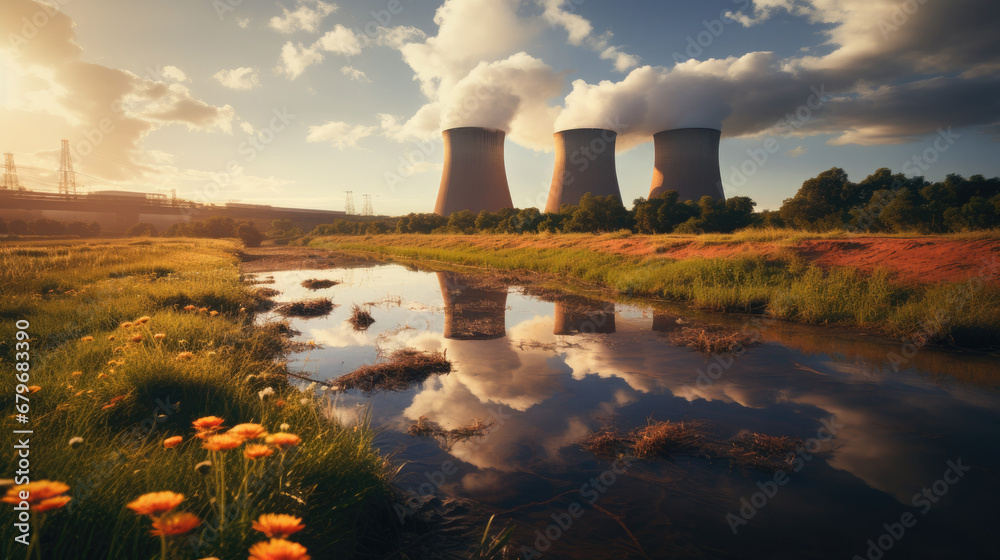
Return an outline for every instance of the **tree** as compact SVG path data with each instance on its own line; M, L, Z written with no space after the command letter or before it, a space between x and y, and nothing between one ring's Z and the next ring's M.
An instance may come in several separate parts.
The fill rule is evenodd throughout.
M207 235L205 236L212 238L224 238L236 236L236 223L232 218L220 216L213 216L204 222Z
M842 226L849 216L851 201L858 197L853 194L859 191L855 185L851 184L845 171L839 168L832 168L821 173L817 177L806 180L793 198L786 199L779 211L781 217L785 222L801 229L828 229L831 225L835 227Z
M0 234L7 234L8 232L8 226L6 221L1 218L0 219Z
M259 231L256 228L252 221L243 220L238 223L236 227L236 235L243 243L245 247L259 247L265 236Z
M28 229L32 231L37 235L48 236L66 235L68 232L67 227L61 222L45 218L38 218L27 223Z
M126 231L125 235L128 237L154 237L157 235L157 231L154 225L150 223L137 223Z
M19 235L26 235L30 233L27 223L23 220L19 219L13 219L8 224L8 229L9 233Z
M475 232L477 216L472 212L468 210L462 210L451 214L448 218L447 226L449 230L455 233L470 234Z
M266 231L267 236L275 238L282 238L295 237L294 233L298 231L298 236L302 235L302 230L296 227L293 221L290 219L284 218L286 219L274 219Z
M568 232L608 232L629 228L629 213L622 204L620 198L614 195L596 196L586 193L581 198L579 205L565 225L563 229Z

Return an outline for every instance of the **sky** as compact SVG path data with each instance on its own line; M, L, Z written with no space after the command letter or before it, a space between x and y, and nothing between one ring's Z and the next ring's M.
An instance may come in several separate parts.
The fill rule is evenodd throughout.
M949 174L1000 176L1000 3L992 0L378 0L328 2L318 0L3 0L0 4L0 151L13 153L21 182L32 189L56 191L61 139L69 139L78 182L85 190L140 190L217 204L235 201L342 211L347 191L353 191L358 209L368 194L378 215L433 211L443 160L441 130L456 126L487 126L506 130L506 166L515 207L544 206L553 167L552 133L580 127L612 128L618 132L617 170L625 203L648 194L653 170L652 133L674 127L714 127L723 130L720 163L726 196L751 196L761 209L776 209L808 179L831 167L843 167L856 182L881 167L938 181Z

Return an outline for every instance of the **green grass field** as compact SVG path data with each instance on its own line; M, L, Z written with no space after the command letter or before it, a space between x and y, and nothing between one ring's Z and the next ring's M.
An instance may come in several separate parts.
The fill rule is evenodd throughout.
M395 542L390 465L372 446L375 431L368 426L344 428L326 419L318 395L291 387L283 376L281 326L253 324L251 311L257 303L249 286L241 282L236 247L232 241L186 240L90 241L9 244L0 248L0 352L7 381L0 396L0 409L5 410L2 446L10 451L16 443L12 430L30 428L30 477L68 483L70 504L35 517L44 520L39 544L42 558L162 558L160 539L150 536L150 522L124 506L146 492L173 491L186 497L177 509L199 515L203 524L187 534L168 538L169 558L246 558L250 545L266 539L249 526L262 513L286 513L301 517L306 528L290 539L306 546L314 558L361 558ZM284 451L272 445L273 455L250 461L243 454L244 445L229 451L207 451L194 436L193 420L218 415L228 428L241 423L259 423L272 433L283 430L300 436L301 443ZM30 380L30 424L15 421L15 363L27 357L18 353L18 321L27 321ZM26 553L13 540L18 533L9 521L0 528L0 540L13 559ZM0 462L4 474L18 470L15 454L6 452ZM214 470L205 477L194 466L211 458ZM181 445L167 450L162 442L170 436L183 436ZM263 399L257 394L269 386L275 393ZM70 446L71 438L82 438L82 445Z
M329 249L375 253L388 257L439 262L505 270L524 270L555 274L608 288L622 295L687 301L698 307L725 312L759 313L794 322L848 326L892 337L912 337L920 344L934 343L982 348L994 346L1000 337L1000 287L967 282L927 285L898 282L886 270L868 274L847 267L824 269L788 251L767 255L750 253L726 258L693 258L678 260L628 255L595 248L601 241L627 240L627 235L542 234L518 236L385 235L378 236L326 237L312 240L310 245ZM729 235L683 236L655 236L656 242L669 244L674 238L705 243L761 241L793 241L803 234L784 230L744 232ZM977 235L971 239L993 239L994 232L985 237Z

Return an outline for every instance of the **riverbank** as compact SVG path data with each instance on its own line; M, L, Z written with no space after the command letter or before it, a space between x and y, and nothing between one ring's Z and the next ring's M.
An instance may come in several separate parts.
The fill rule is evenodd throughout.
M936 344L990 348L1000 335L1000 240L995 233L913 238L893 236L855 237L776 231L749 231L728 235L681 236L677 235L647 236L616 233L601 235L409 235L337 236L312 239L310 247L375 254L383 257L432 261L509 271L529 271L554 274L606 288L623 295L692 302L695 306L725 312L756 313L799 323L839 325L893 337L911 337L915 344Z
M231 241L178 239L174 240L101 240L11 243L0 248L0 281L4 296L0 302L0 354L6 364L30 363L22 395L16 397L13 374L0 400L9 428L0 439L11 450L19 437L30 439L30 479L59 481L69 486L67 504L44 513L44 525L38 534L42 513L35 512L32 529L46 558L151 558L161 553L161 539L150 536L150 520L124 507L145 493L169 491L184 495L178 509L198 516L199 526L165 539L168 558L246 557L249 546L268 539L250 525L265 512L299 516L305 528L289 539L304 545L313 557L375 558L397 541L390 466L373 446L375 430L366 425L346 429L325 418L319 393L291 386L284 375L285 328L279 323L258 324L253 313L261 300L253 286L242 282L238 245ZM213 440L210 436L241 424L257 424L276 436L265 441L252 428L237 437ZM9 522L0 529L0 537L13 551L20 531ZM10 476L20 468L13 452L0 459L3 476ZM15 424L15 406L26 404L27 423ZM221 418L222 428L203 421L200 436L193 422L208 417ZM32 430L26 436L13 436L11 429Z

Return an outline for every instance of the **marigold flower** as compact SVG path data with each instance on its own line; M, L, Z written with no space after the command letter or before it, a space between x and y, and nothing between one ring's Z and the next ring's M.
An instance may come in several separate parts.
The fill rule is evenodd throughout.
M199 309L200 314L201 313L206 313L209 311L207 307L203 307Z
M137 325L145 324L147 322L151 320L151 317L147 316L143 316L138 319L134 322Z
M33 393L37 392L41 390L41 387L36 385L31 385L33 386L28 386L27 390L28 388L29 393Z
M55 497L46 499L39 502L30 508L35 511L40 513L63 507L72 499L70 496L57 496Z
M164 447L168 449L175 447L180 444L183 440L183 436L174 436L164 440L163 443Z
M219 434L208 437L203 445L203 448L213 451L221 451L230 450L235 448L242 444L243 440L238 437L226 434Z
M183 308L183 309L187 311L192 311L197 309L197 307L193 305L188 305Z
M250 444L244 450L244 456L249 459L254 460L260 458L269 456L273 454L273 449L265 445L257 444Z
M94 341L94 337L92 336L86 336L82 337L81 341L86 342L90 342Z
M212 317L219 315L219 312L214 310L209 313Z
M133 326L133 323L131 322L124 322L120 324L121 329L122 328L129 328Z
M140 334L135 334L130 338L131 342L135 343L142 342L143 338L144 337Z
M245 440L256 439L263 436L267 433L265 428L259 424L249 423L245 423L243 424L239 424L228 430L226 433Z
M151 535L156 536L172 536L187 533L201 524L201 520L197 515L187 512L181 512L164 516L153 521Z
M213 432L219 429L225 420L216 416L206 416L208 417L203 417L196 420L192 423L193 427L200 432L212 431Z
M28 494L28 499L26 500L33 509L45 501L59 496L67 492L70 488L67 484L57 481L41 480L22 485L13 486L8 489L6 494L0 501L7 503L16 504L20 503L20 493L25 490ZM62 506L54 506L49 508L50 509Z
M310 560L311 558L307 553L307 549L303 546L297 543L280 539L272 539L268 542L260 542L252 546L249 551L249 560Z
M255 530L265 534L268 538L287 538L291 535L305 528L300 518L285 514L262 514L258 520L252 522L252 528Z
M71 373L71 376L78 376L82 375L82 371L75 371Z
M113 335L109 335L108 338L109 341L113 341L115 340L115 336Z
M194 357L194 353L187 351L178 354L177 359L179 360L190 359Z
M166 336L166 334L164 333L157 333L152 337L156 340L163 340Z
M184 499L184 495L168 491L164 491L145 494L125 506L140 515L159 516L171 510L181 503Z
M297 445L301 442L301 438L297 435L283 432L279 432L268 436L265 442L275 445L284 449Z

